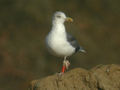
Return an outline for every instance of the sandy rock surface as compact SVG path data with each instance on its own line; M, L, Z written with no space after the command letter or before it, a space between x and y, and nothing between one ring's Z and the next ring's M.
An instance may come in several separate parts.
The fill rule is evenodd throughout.
M39 80L33 80L30 84L30 86L28 90L120 90L120 65L116 65L112 64L113 65L99 65L95 67L90 70L86 70L81 68L76 68L71 70L67 72L63 75L56 74L51 76L46 77Z

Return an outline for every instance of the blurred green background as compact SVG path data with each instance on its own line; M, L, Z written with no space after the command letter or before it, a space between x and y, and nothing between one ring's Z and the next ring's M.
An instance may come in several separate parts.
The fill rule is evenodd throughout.
M120 0L0 0L0 90L26 90L30 81L35 79L39 79L46 76L57 73L61 70L62 64L62 58L58 58L50 54L45 47L45 43L44 41L45 37L50 30L51 26L51 22L52 16L55 11L62 11L66 13L66 15L72 17L75 21L72 23L66 23L67 31L74 35L81 45L84 47L87 52L86 54L78 53L70 58L71 65L69 69L80 67L88 69L93 67L99 64L120 64Z

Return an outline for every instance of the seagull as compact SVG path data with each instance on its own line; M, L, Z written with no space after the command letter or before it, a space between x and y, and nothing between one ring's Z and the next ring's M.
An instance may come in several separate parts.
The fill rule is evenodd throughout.
M71 65L70 64L69 60L66 59L77 52L85 52L83 53L87 52L82 48L74 37L69 33L67 33L65 27L64 22L73 22L73 19L69 17L66 17L65 13L60 11L58 11L54 13L52 22L52 26L51 30L46 37L46 46L48 50L51 54L56 55L56 56L64 58L63 63L62 69L61 73L64 73L66 69L69 69L67 68Z

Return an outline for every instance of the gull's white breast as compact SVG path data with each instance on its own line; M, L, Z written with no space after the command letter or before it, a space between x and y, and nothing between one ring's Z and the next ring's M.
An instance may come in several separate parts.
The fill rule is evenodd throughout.
M67 56L68 56L72 55L75 51L75 48L70 45L70 43L68 43L66 36L66 34L64 26L56 26L58 27L53 27L51 31L52 32L49 32L48 36L46 38L46 42L48 50L53 54L57 55L58 56L64 56L62 57Z

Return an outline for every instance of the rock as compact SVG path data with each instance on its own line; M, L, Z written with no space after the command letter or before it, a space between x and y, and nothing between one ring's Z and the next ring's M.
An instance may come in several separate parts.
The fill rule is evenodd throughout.
M47 77L39 80L33 80L30 84L29 90L120 90L120 67L119 65L115 65L111 64L113 65L99 65L95 67L90 70L89 71L84 69L78 68L72 70L65 73L66 74L61 75L57 74L50 76Z
M92 74L96 79L97 81L97 86L98 90L120 90L120 66L119 65L115 65L113 64L111 65L103 65L96 67L92 69L91 68Z

